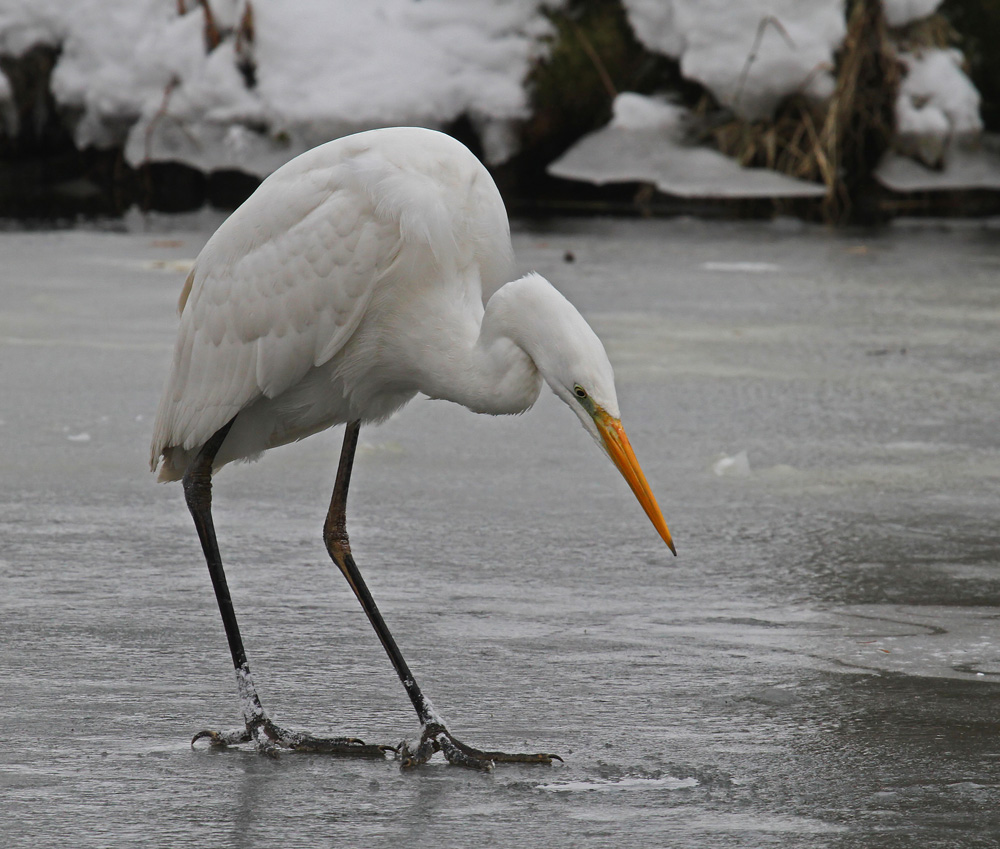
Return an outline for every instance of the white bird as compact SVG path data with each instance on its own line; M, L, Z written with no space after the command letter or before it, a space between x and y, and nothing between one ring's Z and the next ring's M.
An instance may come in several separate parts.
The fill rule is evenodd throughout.
M423 762L440 750L452 763L489 768L493 761L549 762L557 755L484 752L458 742L417 685L353 561L346 528L346 499L360 424L384 420L419 393L492 415L521 413L536 401L543 381L567 404L620 470L664 541L674 551L669 531L621 425L612 369L600 339L570 302L542 277L531 273L509 283L513 255L505 206L489 173L465 146L444 134L414 127L367 131L319 146L279 168L223 223L201 251L180 295L180 325L171 369L156 416L150 463L164 481L183 479L186 498L205 552L236 670L245 727L228 732L204 731L194 735L220 746L249 741L271 755L281 748L381 757L391 747L366 745L353 738L318 738L280 728L266 714L255 689L226 582L211 515L211 477L216 469L339 424L346 424L345 442L323 535L328 550L362 604L416 709L422 729L419 743L400 752L405 766Z

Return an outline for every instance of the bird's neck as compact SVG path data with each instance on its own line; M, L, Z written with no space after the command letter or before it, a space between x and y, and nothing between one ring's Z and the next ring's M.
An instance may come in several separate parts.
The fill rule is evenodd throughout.
M456 402L475 412L497 415L521 413L531 407L538 398L542 383L542 377L531 357L521 346L518 323L502 299L495 296L473 321L463 320L462 332L439 334L449 340L449 347L428 359L438 361L423 373L420 390L429 396Z

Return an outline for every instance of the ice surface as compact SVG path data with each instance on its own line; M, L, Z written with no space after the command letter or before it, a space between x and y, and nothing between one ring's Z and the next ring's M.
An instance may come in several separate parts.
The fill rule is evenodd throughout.
M697 787L699 783L697 779L690 777L683 779L668 776L659 778L637 777L625 777L617 779L595 779L589 780L546 783L538 785L537 789L556 792L607 792L625 790L682 790Z
M520 417L480 417L441 402L417 401L384 426L363 432L348 511L354 554L412 670L459 738L477 746L558 752L567 762L548 767L501 766L487 776L434 763L406 774L393 763L190 749L195 730L236 726L241 711L231 663L200 549L178 485L157 485L146 464L152 417L170 359L179 287L218 216L177 220L134 217L130 231L0 233L0 469L0 676L1 680L0 831L5 849L306 846L685 847L976 846L1000 829L1000 762L995 710L1000 693L997 376L1000 371L997 223L912 223L872 234L764 224L589 220L514 223L519 264L551 277L591 321L607 347L630 440L678 541L679 558L668 553L619 476L555 398ZM327 557L320 537L340 445L334 432L315 436L217 476L214 513L232 595L264 708L283 727L394 744L420 729L412 708L351 592ZM753 471L742 479L712 474L714 457L746 449ZM774 266L768 272L736 271L743 263Z
M781 270L781 266L775 263L769 262L737 261L731 262L709 261L703 263L701 267L705 270L712 271L724 271L736 273L752 273L752 274L777 272Z

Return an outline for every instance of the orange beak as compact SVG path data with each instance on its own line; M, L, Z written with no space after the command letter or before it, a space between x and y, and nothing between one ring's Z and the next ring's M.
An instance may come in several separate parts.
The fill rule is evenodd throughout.
M642 471L620 420L612 417L599 408L594 415L594 420L610 457L629 485L655 528L675 556L676 550L669 530L655 498Z

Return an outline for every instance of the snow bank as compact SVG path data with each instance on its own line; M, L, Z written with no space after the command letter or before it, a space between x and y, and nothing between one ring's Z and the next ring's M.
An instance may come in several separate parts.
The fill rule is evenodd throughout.
M262 0L254 4L257 37L253 48L258 70L258 86L251 96L257 109L236 135L222 133L234 156L246 158L244 151L265 147L275 148L275 136L299 151L336 136L375 126L401 124L440 126L466 113L481 125L489 159L500 160L511 152L503 131L512 119L526 116L527 100L523 85L539 36L548 26L532 1L495 4L487 0L383 0L359 4L351 0ZM206 131L219 136L212 112L202 109ZM176 133L164 146L177 146L189 157L193 152ZM270 139L256 139L254 125L263 123L270 129ZM223 115L221 125L238 127ZM194 104L192 118L198 119L198 104ZM288 157L278 144L278 156Z
M900 147L907 153L931 166L939 166L952 139L964 140L979 134L984 128L979 114L980 94L962 70L962 55L958 50L940 49L926 49L916 53L902 53L899 58L906 69L896 106L897 134Z
M69 9L68 4L62 16L53 13L52 4L43 0L4 0L0 7L0 54L19 56L37 44L54 46L60 44L67 37L69 29L63 19Z
M52 79L56 100L79 115L75 130L77 145L125 146L128 161L176 159L206 170L234 167L263 176L297 153L337 135L386 124L442 125L465 113L481 125L488 155L497 160L511 152L504 128L527 112L523 82L548 25L534 0L511 0L500 5L489 0L382 0L359 3L352 0L252 0L253 42L238 56L236 39L230 37L210 52L206 52L203 11L191 0L187 14L177 15L177 0L6 0L0 15L0 52L17 55L38 42L63 48ZM238 26L245 7L243 0L212 0L211 6L221 28ZM255 67L256 85L248 88L239 64L249 55Z
M489 161L498 163L513 152L513 128L529 107L524 82L551 29L538 0L252 0L252 32L238 36L248 0L209 0L224 40L210 51L206 44L205 15L197 1L164 0L0 0L0 54L19 55L39 43L61 49L51 84L56 101L73 119L77 146L123 147L130 164L174 159L205 171L236 169L263 177L298 153L333 137L380 125L409 124L439 127L465 114L478 126ZM796 92L821 101L832 93L834 53L846 35L843 0L621 0L635 35L650 50L678 59L683 75L704 85L721 104L748 121L769 119L781 100ZM619 95L612 124L584 139L551 167L553 175L593 181L640 180L685 197L788 196L822 194L821 188L759 169L746 169L712 151L691 146L684 138L685 111L662 101ZM950 50L926 50L901 56L907 70L897 106L900 151L938 169L946 164L956 141L980 134L979 95L962 71L960 54ZM888 21L897 27L934 12L941 0L883 0ZM10 132L17 120L9 81L0 73L0 116ZM967 155L961 169L965 179L987 165L988 157L973 168ZM886 180L903 166L887 163Z
M1000 191L1000 155L989 145L983 145L983 124L979 114L980 94L962 70L963 57L959 51L947 49L925 49L918 52L900 54L905 72L896 106L897 133L894 142L895 150L887 154L874 174L882 184L896 191L992 189Z
M902 27L912 22L929 16L935 12L943 0L882 0L886 21L890 27Z
M783 99L797 93L822 102L832 94L834 55L846 33L843 0L749 0L736 4L723 0L623 0L630 22L639 40L650 50L678 59L684 76L702 83L722 105L747 121L768 120ZM1000 158L970 143L982 133L978 93L962 69L962 55L956 50L926 49L899 55L906 70L897 102L897 153L888 156L876 175L886 186L903 191L924 189L994 187L1000 179ZM780 183L760 169L744 169L714 153L687 145L678 131L679 114L665 115L659 130L631 129L618 117L606 128L584 139L549 169L552 174L600 183L620 179L643 179L680 196L748 197L822 194L814 185L783 179ZM941 0L882 0L889 26L901 27L935 12ZM938 170L930 171L899 157L899 152Z
M548 167L548 171L552 176L589 182L600 185L617 182L641 182L653 184L663 192L686 198L798 197L822 197L825 193L825 187L791 178L767 169L747 168L718 152L707 148L694 146L685 140L685 128L689 114L686 108L633 93L621 93L614 102L614 117L607 126L586 136Z
M678 59L684 76L704 84L721 104L747 120L769 119L782 99L796 92L822 101L834 92L833 55L846 33L842 0L742 0L738 4L727 0L624 0L624 5L637 38L650 50Z

